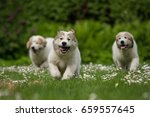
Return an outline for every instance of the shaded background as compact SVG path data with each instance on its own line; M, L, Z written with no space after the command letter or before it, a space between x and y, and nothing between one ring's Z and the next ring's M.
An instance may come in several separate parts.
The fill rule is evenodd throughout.
M112 64L112 55L111 48L116 34L120 31L127 31L131 32L134 36L136 41L139 48L140 62L150 62L150 4L150 0L125 0L127 1L119 0L40 0L42 1L34 0L0 0L0 65L2 65L4 61L9 61L13 64L29 64L31 63L28 57L28 51L26 47L26 43L30 36L38 34L42 35L46 37L54 37L58 30L68 30L72 28L76 29L76 35L78 39L82 58L82 63L87 63L91 62L95 63Z

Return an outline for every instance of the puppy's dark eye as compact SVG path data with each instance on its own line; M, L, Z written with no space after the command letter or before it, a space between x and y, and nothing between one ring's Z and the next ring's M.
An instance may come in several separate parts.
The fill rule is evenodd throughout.
M122 38L119 37L118 39L120 40Z
M70 38L67 38L68 41L70 41Z
M64 39L62 38L61 36L60 40Z
M128 37L123 37L126 39Z

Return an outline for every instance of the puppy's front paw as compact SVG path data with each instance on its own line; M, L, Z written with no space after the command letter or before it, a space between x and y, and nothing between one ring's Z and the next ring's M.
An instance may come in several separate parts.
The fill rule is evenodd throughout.
M39 67L42 68L48 68L48 64L49 63L45 62Z
M61 73L57 71L51 71L51 76L57 79L60 79L61 77Z
M69 77L65 77L63 76L62 80L69 80L71 78Z
M75 75L73 74L64 74L62 78L62 80L67 80L73 77Z
M132 67L131 66L130 71L134 72L138 69L136 67Z

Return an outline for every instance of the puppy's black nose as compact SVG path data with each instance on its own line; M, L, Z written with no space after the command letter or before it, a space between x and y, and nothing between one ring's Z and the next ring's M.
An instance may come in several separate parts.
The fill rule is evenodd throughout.
M36 50L34 49L36 48L32 47L31 46L32 50Z
M122 44L124 44L124 41L119 42Z
M67 43L66 42L62 42L62 46L66 46Z

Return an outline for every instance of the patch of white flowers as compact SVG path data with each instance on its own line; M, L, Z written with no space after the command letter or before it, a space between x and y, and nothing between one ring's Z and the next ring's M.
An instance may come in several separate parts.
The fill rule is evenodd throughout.
M123 75L118 76L122 71L123 70L119 69L112 65L110 66L108 66L100 64L95 64L89 63L91 64L86 64L82 65L81 70L81 74L79 77L80 79L85 80L95 80L99 78L100 78L105 81L114 79L121 76L123 78L119 78L125 82L125 83L130 84L136 83L137 84L146 83L150 82L150 65L146 64L142 65L140 69L135 72L129 72L123 73ZM23 79L21 80L14 80L11 82L16 83L24 83L28 81L31 77L31 75L33 75L40 78L43 77L41 78L51 75L44 69L42 69L36 68L31 65L29 66L16 66L4 67L0 67L0 78L7 79L8 79L12 80L7 72L16 72L22 75L23 77ZM116 87L118 86L117 84Z
M85 80L92 79L96 79L98 78L96 77L101 78L104 80L110 80L114 78L116 76L117 76L118 73L116 72L120 69L118 69L113 66L107 66L100 64L95 64L89 63L91 64L82 65L82 75L80 75L80 78ZM101 73L103 74L99 74L99 72Z
M31 65L29 66L17 66L3 67L4 68L0 67L0 78L7 79L9 79L11 81L13 82L11 83L24 83L28 81L28 79L32 78L31 77L31 75L33 75L40 78L45 76L42 74L46 71L44 69L40 69L36 68ZM23 79L18 80L14 80L15 78L14 79L10 79L10 77L11 77L10 75L12 74L7 74L7 72L11 73L9 72L14 72L19 74L23 76Z
M138 84L145 83L145 84L149 82L150 80L150 66L148 64L144 64L141 68L141 69L134 72L128 72L128 74L124 76L123 80L127 82L129 84L133 84L134 83Z
M113 79L117 77L120 72L121 74L122 70L118 68L117 68L114 66L113 65L109 66L104 65L100 64L95 64L89 63L91 64L82 65L82 71L83 69L81 76L80 74L80 78L84 80L93 79L101 78L103 80L109 80ZM128 85L135 83L133 84L138 84L145 83L143 84L150 82L150 65L146 64L144 64L141 68L134 72L126 71L124 72L127 72L122 74L124 75L119 75L123 77L119 79L123 80L125 83L130 84ZM118 86L117 84L116 87ZM99 75L98 73L99 71Z

